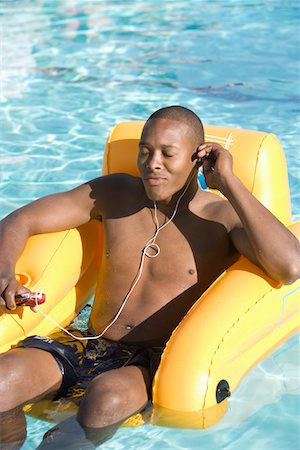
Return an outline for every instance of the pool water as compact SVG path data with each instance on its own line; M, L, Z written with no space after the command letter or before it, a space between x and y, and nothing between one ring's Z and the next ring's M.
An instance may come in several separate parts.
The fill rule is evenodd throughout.
M299 8L298 1L256 0L188 0L114 0L0 0L0 26L2 49L1 86L0 217L40 196L69 189L100 174L104 144L109 131L116 122L123 120L145 119L157 108L172 104L180 104L194 110L205 123L260 130L275 133L281 141L287 158L294 220L300 218L299 183ZM247 375L230 400L230 411L220 423L208 430L174 430L150 425L120 430L102 449L298 449L300 442L299 336L294 336ZM37 446L49 424L28 417L28 437L23 448L29 450Z

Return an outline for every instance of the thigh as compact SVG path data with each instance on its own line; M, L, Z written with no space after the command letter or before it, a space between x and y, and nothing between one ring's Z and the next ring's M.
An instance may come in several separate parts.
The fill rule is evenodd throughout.
M56 393L60 386L62 381L62 373L54 357L48 352L34 348L17 348L0 355L0 377L1 393L5 396L7 404L10 404L10 409L26 403L30 401L35 401L46 396L52 396Z

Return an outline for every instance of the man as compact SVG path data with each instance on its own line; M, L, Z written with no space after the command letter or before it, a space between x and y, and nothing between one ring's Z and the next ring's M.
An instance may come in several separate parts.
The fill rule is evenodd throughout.
M105 245L102 274L102 296L92 308L89 334L102 336L81 344L61 333L50 339L31 337L0 357L0 411L3 416L2 442L14 441L17 449L24 438L24 422L21 405L44 398L66 395L73 398L78 390L85 393L80 402L77 424L82 436L98 445L110 436L127 417L144 408L150 396L152 379L162 350L172 331L192 305L220 274L242 254L259 266L271 277L281 283L292 283L299 275L299 244L295 237L268 211L252 196L232 171L232 160L229 152L216 143L205 143L201 120L191 111L179 106L171 106L157 111L148 119L143 130L139 146L138 163L141 178L118 174L101 177L69 191L40 199L16 211L2 221L0 229L0 291L3 308L15 309L15 294L26 290L14 278L15 263L30 235L75 227L94 219L102 220L105 232ZM53 441L53 448L77 448L79 438L68 421L56 429L56 433L49 433L42 448ZM228 201L199 188L196 172L202 163L207 185L220 191ZM57 443L65 436L66 440L62 446Z

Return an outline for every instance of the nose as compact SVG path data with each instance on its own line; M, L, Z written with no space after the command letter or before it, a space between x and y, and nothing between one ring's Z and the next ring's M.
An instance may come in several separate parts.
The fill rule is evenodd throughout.
M162 168L162 160L160 152L155 151L150 153L149 154L146 163L146 167L152 171L159 170Z

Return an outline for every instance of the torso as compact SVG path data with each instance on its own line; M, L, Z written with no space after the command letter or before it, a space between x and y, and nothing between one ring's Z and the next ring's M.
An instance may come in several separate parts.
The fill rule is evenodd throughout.
M193 199L187 204L182 202L174 219L159 234L156 240L161 252L156 258L146 257L141 276L118 319L106 332L104 336L108 339L146 346L164 345L173 330L193 304L208 287L225 269L237 259L237 254L230 241L226 223L224 223L222 209L226 208L225 201L210 193L199 190ZM140 193L136 200L140 207L128 208L128 213L116 218L112 211L114 207L118 208L117 201L124 202L124 198L110 202L110 213L102 215L105 238L105 246L103 254L101 273L90 322L97 335L112 321L126 296L139 270L142 249L155 232L155 226L152 209L139 200L142 196L143 189L139 179L135 179L136 191ZM164 223L165 215L159 212L158 216L160 225ZM131 204L136 202L130 197Z

